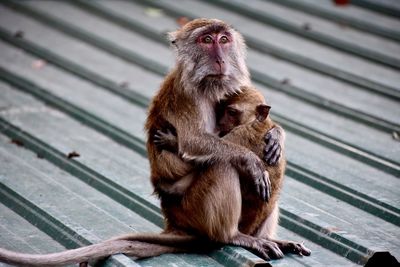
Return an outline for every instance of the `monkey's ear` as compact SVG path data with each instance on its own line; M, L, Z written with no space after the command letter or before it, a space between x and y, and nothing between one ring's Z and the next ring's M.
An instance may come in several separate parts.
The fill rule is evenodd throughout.
M271 107L267 105L263 104L256 106L256 119L261 122L262 122L268 117Z
M175 31L167 33L168 40L169 40L171 44L176 45L177 35L178 35L178 31Z

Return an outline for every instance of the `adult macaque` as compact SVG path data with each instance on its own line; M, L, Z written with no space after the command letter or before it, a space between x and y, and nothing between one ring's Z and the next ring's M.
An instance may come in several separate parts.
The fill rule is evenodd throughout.
M246 184L246 194L251 195L264 203L271 198L271 189L268 173L262 161L258 155L246 147L217 137L215 109L222 100L229 99L240 92L241 88L250 86L249 74L245 62L245 47L242 36L222 21L198 19L187 24L182 29L169 35L177 53L177 66L167 77L151 105L147 122L148 140L147 145L151 167L151 178L156 190L160 197L162 210L166 219L166 233L186 233L206 237L210 240L220 243L238 245L251 249L265 259L282 257L282 252L278 244L267 238L260 238L239 231L242 209L241 184ZM171 151L160 148L159 129L170 129L177 140ZM179 185L178 190L185 190L183 195L178 197L163 193L158 187L164 184ZM302 254L309 254L308 250L299 245L295 252ZM257 138L258 152L263 147ZM277 216L277 212L269 211Z
M248 185L250 190L259 201L265 202L271 198L268 175L262 160L248 148L220 139L215 133L216 124L215 111L216 105L223 99L240 92L240 87L250 85L250 80L245 61L245 46L241 35L224 22L213 19L197 19L190 22L177 31L170 34L171 41L176 50L177 60L175 68L167 75L158 93L154 98L150 108L146 127L148 134L147 148L151 167L151 179L154 185L163 180L179 180L189 169L198 169L191 185L186 191L184 197L180 199L160 196L161 204L166 221L165 231L161 234L131 234L86 247L53 254L42 255L22 254L0 248L0 260L11 264L35 266L50 266L84 262L118 253L124 253L130 256L145 257L158 255L168 252L197 251L212 244L230 244L242 246L251 249L265 259L282 257L282 252L277 243L270 240L241 233L239 227L242 205L240 179ZM170 127L176 131L179 158L173 153L157 148L154 139L157 129ZM182 169L174 168L175 163L182 164L181 158L192 162ZM214 173L223 170L224 176L216 179ZM305 254L303 250L295 252Z

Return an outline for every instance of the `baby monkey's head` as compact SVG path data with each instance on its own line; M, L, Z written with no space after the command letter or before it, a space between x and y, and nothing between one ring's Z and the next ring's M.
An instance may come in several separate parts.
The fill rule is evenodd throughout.
M224 136L237 126L255 121L256 120L260 122L265 121L268 116L271 107L265 104L265 100L262 94L252 87L241 87L241 92L236 95L232 96L227 100L222 103L217 120L218 120L218 127L220 136Z

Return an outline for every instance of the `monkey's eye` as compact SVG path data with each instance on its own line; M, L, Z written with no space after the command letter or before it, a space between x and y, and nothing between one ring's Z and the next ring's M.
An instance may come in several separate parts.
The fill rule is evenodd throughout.
M210 36L206 36L203 40L203 42L208 44L211 43L212 43L212 37Z
M224 44L229 42L229 41L228 37L224 36L223 35L220 39L220 43Z
M238 115L238 110L237 110L233 108L227 108L227 111L226 111L229 116L234 117Z

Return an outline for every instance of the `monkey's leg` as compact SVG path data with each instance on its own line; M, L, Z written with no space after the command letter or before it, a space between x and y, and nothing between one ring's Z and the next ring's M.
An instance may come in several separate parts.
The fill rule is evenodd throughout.
M258 228L254 236L257 237L270 239L275 237L277 229L279 217L279 208L277 204L276 204L272 211L264 220Z
M161 200L169 231L173 230L182 231L196 235L200 237L204 237L213 242L226 244L238 233L238 224L241 212L241 198L240 185L237 171L229 164L223 162L219 162L210 165L206 168L200 171L196 172L192 183L180 200L176 200L163 196Z
M255 236L271 241L277 244L282 252L286 254L286 253L290 253L307 256L311 255L311 250L305 247L303 243L293 242L294 241L278 240L274 239L276 233L276 229L278 224L279 209L277 204L271 214L267 217L258 230Z
M250 249L268 261L271 258L281 258L283 254L276 243L266 239L253 237L239 232L238 227L241 214L241 207L242 203L239 176L237 171L229 164L220 163L216 163L203 172L198 174L192 185L187 191L183 197L181 206L177 208L173 214L175 216L173 221L180 227L196 232L201 235L206 237L215 242L240 246Z
M220 162L211 165L208 169L203 172L195 179L191 188L187 192L184 198L190 204L188 208L195 209L197 213L196 217L201 218L197 227L212 240L226 244L238 231L238 224L240 219L241 209L241 195L238 171L229 164Z
M182 196L192 184L194 179L194 173L189 173L178 180L176 181L167 181L166 179L162 180L159 181L155 186L156 189L159 194L167 194L175 196Z
M277 243L270 239L265 238L265 236L274 236L278 222L278 209L274 208L269 217L258 223L261 224L256 226L256 234L253 236L239 232L238 234L232 242L232 244L242 246L252 251L256 254L267 260L271 259L275 259L282 258L284 253L282 251L280 247ZM248 212L247 210L242 210L242 216L241 225L245 219L248 224L257 223L257 216ZM244 229L242 224L240 229L244 230L249 229L248 227L244 227ZM259 205L267 205L264 203L259 203ZM243 216L248 216L248 218L242 218Z

